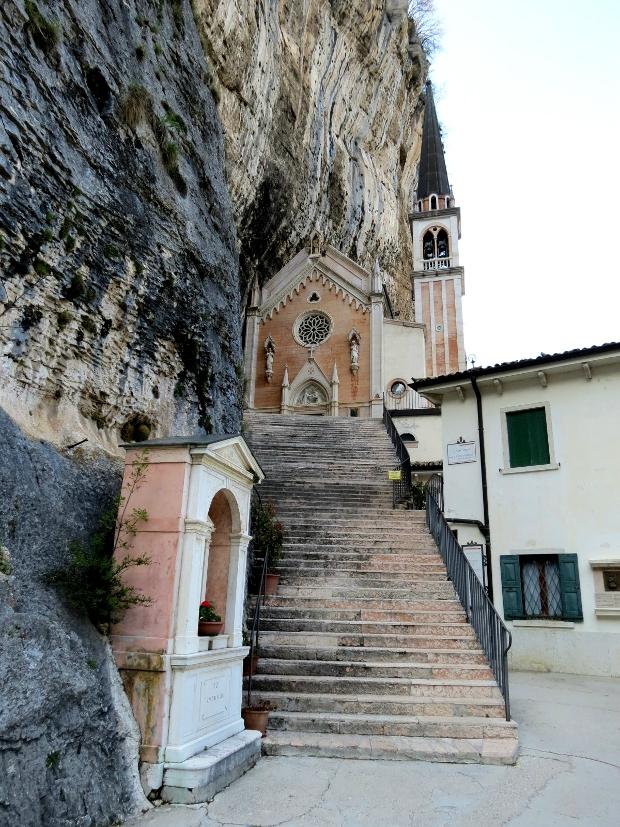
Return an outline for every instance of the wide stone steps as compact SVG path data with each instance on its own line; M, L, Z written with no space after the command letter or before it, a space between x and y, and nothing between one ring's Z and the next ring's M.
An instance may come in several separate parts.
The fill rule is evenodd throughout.
M459 602L453 599L452 601L445 600L439 603L435 600L392 600L357 598L351 598L347 600L311 599L292 598L279 595L267 596L262 605L261 614L265 615L271 612L275 617L280 610L286 613L291 612L290 616L306 616L305 612L311 612L310 616L329 617L333 611L340 611L350 612L361 619L368 617L388 616L393 613L408 617L418 617L422 615L445 616L450 612L464 618L464 612ZM255 598L251 598L250 604L253 609L255 603Z
M409 537L398 531L393 531L382 534L369 528L361 529L347 533L342 529L338 528L332 533L325 527L316 530L308 527L305 533L302 529L288 530L284 528L284 543L293 548L298 545L306 547L341 547L345 549L352 547L366 548L375 555L379 555L385 550L398 549L404 553L419 549L434 550L439 560L440 558L435 545L427 534L418 531ZM283 515L278 514L278 518L283 521Z
M345 571L399 574L403 575L414 574L426 575L434 573L446 574L433 558L412 560L403 562L392 562L380 565L364 559L352 560L335 559L327 557L319 560L312 558L298 557L290 558L285 554L275 567L269 569L281 573L303 570L303 573L321 570L334 573Z
M440 584L415 584L402 588L391 588L355 587L320 584L310 585L304 577L302 586L280 582L278 589L278 595L286 597L341 599L360 598L395 600L413 600L418 598L429 599L433 597L439 600L452 600L454 596L454 589L450 583Z
M332 634L388 635L439 636L471 637L475 636L468 623L462 620L455 623L426 622L372 621L347 620L335 621L331 619L321 620L314 618L310 619L292 618L276 618L268 616L262 619L261 627L265 631L300 632L322 632Z
M395 647L384 646L372 647L326 645L302 645L298 643L288 644L272 644L261 636L260 647L260 658L277 659L283 658L292 660L337 661L365 662L369 659L373 662L435 664L488 665L481 650L442 649L438 648L425 650L409 648L405 646Z
M270 713L270 730L348 734L442 738L448 736L454 738L515 738L515 723L493 718L424 716L385 715L334 713L315 713L280 711Z
M339 567L338 562L322 561L322 565L311 561L289 561L284 559L276 566L270 567L270 570L283 576L298 573L303 576L312 574L327 576L348 573L356 576L381 575L381 579L400 579L414 577L419 580L433 579L440 580L446 580L445 570L431 562L425 564L390 564L374 567L365 563L342 563Z
M284 543L286 548L293 550L298 547L302 547L307 550L316 549L336 549L363 548L367 549L369 554L379 557L382 553L397 550L410 553L417 550L435 551L437 559L442 560L428 538L422 535L408 540L397 534L382 536L378 533L374 534L366 533L354 533L348 536L343 533L330 535L325 532L316 533L312 538L305 537L300 533L291 534L285 531L284 536Z
M392 487L385 473L399 463L381 421L340 418L250 414L247 440L268 477L260 488L262 502L272 502L284 527L284 550L273 571L281 575L277 594L266 598L261 608L261 631L256 674L252 678L252 700L271 706L267 737L263 742L266 754L441 760L511 763L516 759L516 725L506 722L503 699L425 523L425 513L392 509Z
M438 558L436 549L428 548L422 548L403 554L397 549L385 549L378 552L372 550L352 548L348 549L329 549L308 547L291 549L283 549L281 560L283 565L298 565L332 563L336 565L341 564L345 566L361 564L377 564L383 560L388 564L394 563L399 566L410 564L418 566L435 565Z
M331 696L336 695L374 695L422 698L469 699L493 699L499 702L503 710L503 703L495 682L487 680L477 680L423 679L373 676L369 677L349 676L283 675L266 675L258 673L254 676L253 691L265 692L314 693L327 693Z
M467 680L483 680L492 681L492 673L486 664L471 664L467 665L439 663L430 665L426 663L366 661L327 661L260 657L256 673L270 675L302 676L359 677L433 679L439 679L460 681Z
M451 612L438 610L426 611L398 611L386 609L373 610L364 608L360 609L300 608L293 602L290 606L274 606L269 604L261 608L261 618L265 620L270 619L313 620L326 622L347 621L382 623L386 622L407 623L466 623L466 616L460 608Z
M439 649L468 649L479 650L479 643L475 637L464 632L447 636L416 634L349 633L288 631L271 630L267 628L261 632L261 640L273 645L336 646L369 646L404 647L414 651Z
M430 697L407 695L385 695L379 694L315 692L296 692L292 694L288 689L284 691L259 691L252 689L253 701L270 706L280 711L303 712L333 712L355 714L376 714L378 710L384 715L467 717L471 716L504 719L504 705L493 698L479 697L474 698L460 697Z
M486 737L481 739L383 736L377 735L339 735L316 732L270 732L263 742L263 753L272 756L300 756L376 760L415 760L454 763L515 764L518 752L517 739L494 739Z
M384 573L379 578L375 572L350 572L350 577L312 571L286 575L279 580L283 588L289 587L318 588L322 587L339 588L346 588L353 592L356 588L365 589L371 585L375 593L383 588L387 591L392 591L406 584L405 589L417 594L425 592L443 594L448 597L453 596L453 588L446 575L428 578L416 577L415 583L410 584L402 578L401 573Z

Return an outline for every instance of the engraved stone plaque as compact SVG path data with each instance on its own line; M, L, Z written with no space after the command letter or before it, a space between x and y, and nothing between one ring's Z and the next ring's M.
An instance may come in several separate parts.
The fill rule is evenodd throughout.
M202 678L199 685L199 700L198 717L200 730L209 728L225 720L228 716L229 686L229 674L224 672Z

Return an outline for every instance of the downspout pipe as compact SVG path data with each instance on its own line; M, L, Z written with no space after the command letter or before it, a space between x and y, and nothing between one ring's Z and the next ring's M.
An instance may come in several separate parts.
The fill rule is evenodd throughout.
M484 427L481 394L475 376L471 375L470 380L476 400L480 458L481 485L483 505L483 525L480 529L485 539L486 549L487 585L489 598L493 603L493 577L491 547L489 516L487 476L486 465L486 456L484 434Z

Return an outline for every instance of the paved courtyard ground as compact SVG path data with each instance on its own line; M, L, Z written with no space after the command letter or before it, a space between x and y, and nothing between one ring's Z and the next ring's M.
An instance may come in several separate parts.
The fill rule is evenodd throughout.
M516 767L434 764L430 763L282 757L264 758L253 769L207 804L188 807L163 806L129 823L133 827L471 827L564 827L571 824L592 827L618 827L620 823L620 680L553 674L512 673L513 716L520 724L521 755Z

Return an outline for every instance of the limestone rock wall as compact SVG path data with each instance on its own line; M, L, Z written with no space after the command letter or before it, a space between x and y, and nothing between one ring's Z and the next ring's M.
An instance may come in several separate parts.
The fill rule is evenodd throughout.
M421 92L427 65L406 12L407 3L376 0L192 0L205 48L215 72L219 110L226 136L227 172L239 233L244 288L256 272L263 282L303 246L314 229L321 231L329 242L371 270L378 257L393 301L402 318L411 318L411 241L406 219L418 161L422 110Z
M201 426L208 431L237 431L240 423L238 366L241 362L238 258L235 226L226 184L222 132L209 85L209 71L188 0L8 0L0 5L0 403L31 433L65 445L83 438L114 451L121 436L128 439L138 430L152 436L191 433Z
M119 486L120 470L105 457L91 458L77 450L61 453L47 444L28 439L0 408L0 545L3 549L0 574L0 824L18 827L90 827L112 824L125 815L147 806L138 778L138 732L106 642L87 620L69 611L55 590L44 585L43 576L66 558L68 543L85 537L96 525L101 510L111 502Z

